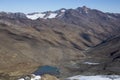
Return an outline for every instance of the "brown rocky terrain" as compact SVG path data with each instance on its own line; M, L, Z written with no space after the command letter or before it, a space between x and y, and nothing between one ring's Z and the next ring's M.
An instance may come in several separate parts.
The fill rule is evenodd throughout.
M111 39L106 40L103 42L97 45L96 46L84 51L84 53L86 56L86 58L81 61L77 61L73 67L68 66L69 70L70 68L72 72L70 73L75 72L74 74L89 75L116 75L114 74L120 75L120 69L119 71L120 63L120 36L116 36ZM72 73L71 75L73 75Z
M46 74L42 76L41 79L42 80L60 80L58 79L54 76L53 76Z
M1 12L0 15L0 68L0 73L6 75L6 74L10 76L18 76L25 75L31 73L36 70L39 66L47 65L56 66L61 69L61 74L68 76L70 72L74 72L72 74L80 68L80 72L84 70L80 67L79 67L74 64L81 64L83 61L88 59L88 57L86 54L86 50L88 50L88 55L90 52L90 56L95 56L95 60L97 60L96 58L100 56L102 57L99 61L105 61L103 65L108 66L109 63L110 67L105 67L105 70L110 70L111 68L119 68L116 61L119 57L119 53L114 55L114 51L119 52L119 44L116 43L120 42L118 38L115 44L110 41L109 41L100 45L104 45L99 49L99 46L96 46L97 45L109 38L113 38L113 36L118 35L120 31L120 14L105 13L97 10L91 9L84 7L80 8L74 9L68 9L64 14L62 17L60 17L52 19L43 19L31 20L24 16L26 15L22 13L9 13ZM113 62L107 63L106 61L111 61L113 58ZM112 65L112 64L116 64L118 66L114 67ZM92 61L93 57L89 59ZM115 73L118 73L116 69ZM106 45L109 43L111 45ZM106 54L107 56L109 58L106 58ZM94 70L92 69L90 68L90 70Z

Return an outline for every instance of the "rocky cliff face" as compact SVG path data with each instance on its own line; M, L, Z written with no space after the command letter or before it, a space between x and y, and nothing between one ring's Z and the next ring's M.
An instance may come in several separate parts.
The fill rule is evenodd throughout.
M32 73L39 66L47 65L56 66L61 69L61 73L67 74L72 71L71 67L73 67L74 69L75 64L80 61L81 62L87 58L86 54L84 52L88 49L92 50L90 48L99 44L105 40L119 34L120 30L120 23L119 25L120 19L120 14L116 14L106 13L96 10L90 9L86 7L82 7L81 9L80 7L76 9L71 9L65 10L64 15L63 13L61 17L57 17L50 19L44 19L40 18L35 20L28 19L25 14L19 13L3 13L5 12L0 13L0 56L0 73L7 74L11 76L26 75L24 74ZM95 54L95 55L104 54L103 56L108 53L103 52L99 53L96 51L97 50L99 50L95 48L96 53ZM116 49L112 50L110 53L114 52L114 50L116 51ZM106 47L102 47L107 51ZM107 46L110 47L108 51L111 49L111 46ZM115 44L112 45L116 48ZM92 52L88 52L93 54L93 50ZM116 59L112 60L116 62ZM77 70L75 67L75 71ZM108 69L110 68L106 68L104 69Z

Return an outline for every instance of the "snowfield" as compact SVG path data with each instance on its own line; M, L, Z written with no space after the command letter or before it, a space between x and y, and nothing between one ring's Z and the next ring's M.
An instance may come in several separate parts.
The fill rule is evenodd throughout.
M50 15L46 18L54 18L59 14L55 13L50 13Z
M30 15L26 15L26 17L30 19L35 20L39 18L45 18L43 17L47 14L40 13L36 13L38 14Z
M63 80L120 80L120 75L100 75L90 76L78 75L76 76L70 77L66 79ZM32 74L31 77L26 76L25 78L17 79L20 80L41 80L41 76Z
M79 76L70 77L64 80L120 80L120 75L99 75L93 76L89 76L77 75Z
M56 16L58 15L57 13L50 13L50 15L46 16L46 14L45 13L37 13L32 15L28 15L27 13L26 16L28 19L35 20L39 18L48 19L48 18L51 19L51 18L56 18ZM45 16L46 16L46 17Z
M60 17L67 11L64 9L62 9L56 12L55 11L49 12L39 12L31 14L26 14L26 16L28 19L35 20L39 18L44 19L50 19Z

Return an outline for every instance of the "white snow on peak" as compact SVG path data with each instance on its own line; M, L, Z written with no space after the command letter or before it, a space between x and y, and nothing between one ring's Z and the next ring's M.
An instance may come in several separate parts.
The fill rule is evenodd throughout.
M50 15L46 16L47 14L45 13L28 14L26 15L27 18L31 19L31 20L35 20L39 18L48 19L48 18L56 18L57 15L58 15L57 13L50 13ZM45 16L46 16L46 17Z
M39 18L46 19L50 19L62 16L65 12L66 10L67 9L62 9L58 11L54 11L42 12L31 14L26 14L26 16L28 19L35 20Z
M45 18L43 17L47 14L39 13L38 13L31 15L27 14L26 17L30 19L35 20L39 18Z
M77 75L79 76L70 77L66 79L68 80L120 80L120 75L101 75L89 76Z
M55 18L57 15L57 13L50 13L50 15L46 18Z
M67 10L61 10L61 12L65 12Z
M89 62L84 62L84 64L95 65L97 65L101 63Z

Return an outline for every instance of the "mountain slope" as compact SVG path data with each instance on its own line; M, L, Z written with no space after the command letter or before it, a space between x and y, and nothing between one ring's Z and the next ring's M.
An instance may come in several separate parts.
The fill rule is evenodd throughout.
M92 49L87 51L88 56L90 56L91 54L92 58L87 59L92 61L93 61L93 60L99 63L100 63L98 69L97 67L98 71L100 71L100 67L104 73L111 74L119 74L120 72L119 68L120 66L120 36L117 36L111 39L106 40L105 42L97 46Z
M75 72L77 70L75 64L82 61L87 59L88 56L84 53L86 51L99 44L105 40L109 38L113 38L114 35L119 35L120 29L120 23L119 25L120 19L120 14L105 13L97 10L90 9L84 6L85 7L74 9L66 9L62 12L62 16L58 17L50 18L42 19L44 18L39 18L34 20L28 19L26 15L22 13L9 13L1 12L0 15L0 40L1 38L0 47L0 56L1 54L0 61L0 73L8 74L11 76L24 75L30 73L31 73L39 66L47 65L56 66L61 69L61 74L65 74L65 76L69 75L71 71L73 71L74 69L71 69L71 67L75 68ZM54 12L58 14L60 10L56 11ZM25 66L25 68L24 68L20 66ZM14 68L12 69L8 68L10 67ZM45 13L44 14L47 16ZM90 52L91 53L94 51Z
M64 37L70 33L68 32L72 32L72 30L71 28L67 28L65 29L69 31L65 33L67 34L65 36L64 33L57 31L58 30L60 30L58 24L57 30L50 27L46 26L45 27L43 23L42 26L38 27L39 26L30 26L30 24L25 24L20 22L18 19L12 20L8 18L4 20L2 19L0 24L1 36L1 44L0 42L1 47L5 46L5 48L1 50L1 54L0 52L2 58L0 59L5 59L5 58L9 59L8 61L4 60L6 64L2 64L2 61L1 64L2 65L1 68L3 69L7 69L4 67L8 67L9 71L10 73L7 72L3 70L1 73L8 73L8 74L13 76L18 74L15 74L14 74L15 72L10 69L9 68L10 67L14 65L17 65L14 67L12 67L15 71L17 67L16 66L18 66L18 70L16 71L20 71L24 68L19 66L18 64L21 64L21 66L27 65L24 67L28 69L23 69L26 70L28 72L32 72L31 70L33 67L33 70L37 68L38 66L47 65L58 66L62 67L62 65L64 65L63 61L67 63L70 60L77 59L84 56L82 53L79 53L79 49L75 48L74 47L75 44L71 44L72 41L69 41L65 38L69 38L68 39L72 36ZM39 25L42 25L41 24L37 22L33 22L30 20L23 20L29 23L33 23L33 25L36 25L36 23ZM22 73L17 73L19 74L17 75L25 74L27 73L25 72L20 72ZM11 58L14 57L15 54L15 58ZM62 26L64 25L62 24L61 24ZM78 54L79 56L79 57L77 56ZM46 24L45 21L44 23ZM9 56L8 58L6 57ZM36 65L37 63L37 67ZM30 67L31 65L32 67ZM5 54L7 55L4 55ZM8 63L10 64L7 64ZM30 68L30 71L29 69Z
M74 71L74 75L91 75L89 76L94 75L116 75L114 74L120 75L120 69L119 71L120 63L120 36L115 36L117 37L113 37L112 39L109 39L105 41L94 47L90 48L89 49L84 51L84 53L86 56L83 60L79 60L75 62L74 62L73 66L71 63L72 66L70 66L70 64L65 66L69 69L70 69L69 76L73 76L72 72L73 73Z
M75 26L79 26L79 27L84 30L81 31L85 32L81 34L80 32L80 36L87 40L89 38L90 40L91 36L96 39L98 39L93 41L98 41L99 43L99 41L107 39L109 37L116 35L118 32L119 34L120 28L120 23L119 25L120 20L120 16L119 14L111 13L105 13L98 10L88 8L85 6L82 7L79 7L75 9L63 9L64 10L63 14L59 17L55 16L57 17L53 17L56 19L62 22L63 23L71 24L71 25ZM47 12L50 14L51 13L55 13L59 16L60 13L62 9L60 9L61 10L51 12ZM55 22L51 22L51 24L55 24ZM96 42L95 46L97 44ZM89 46L90 45L86 44L87 45ZM90 41L89 39L88 42ZM45 11L44 13L46 13Z

